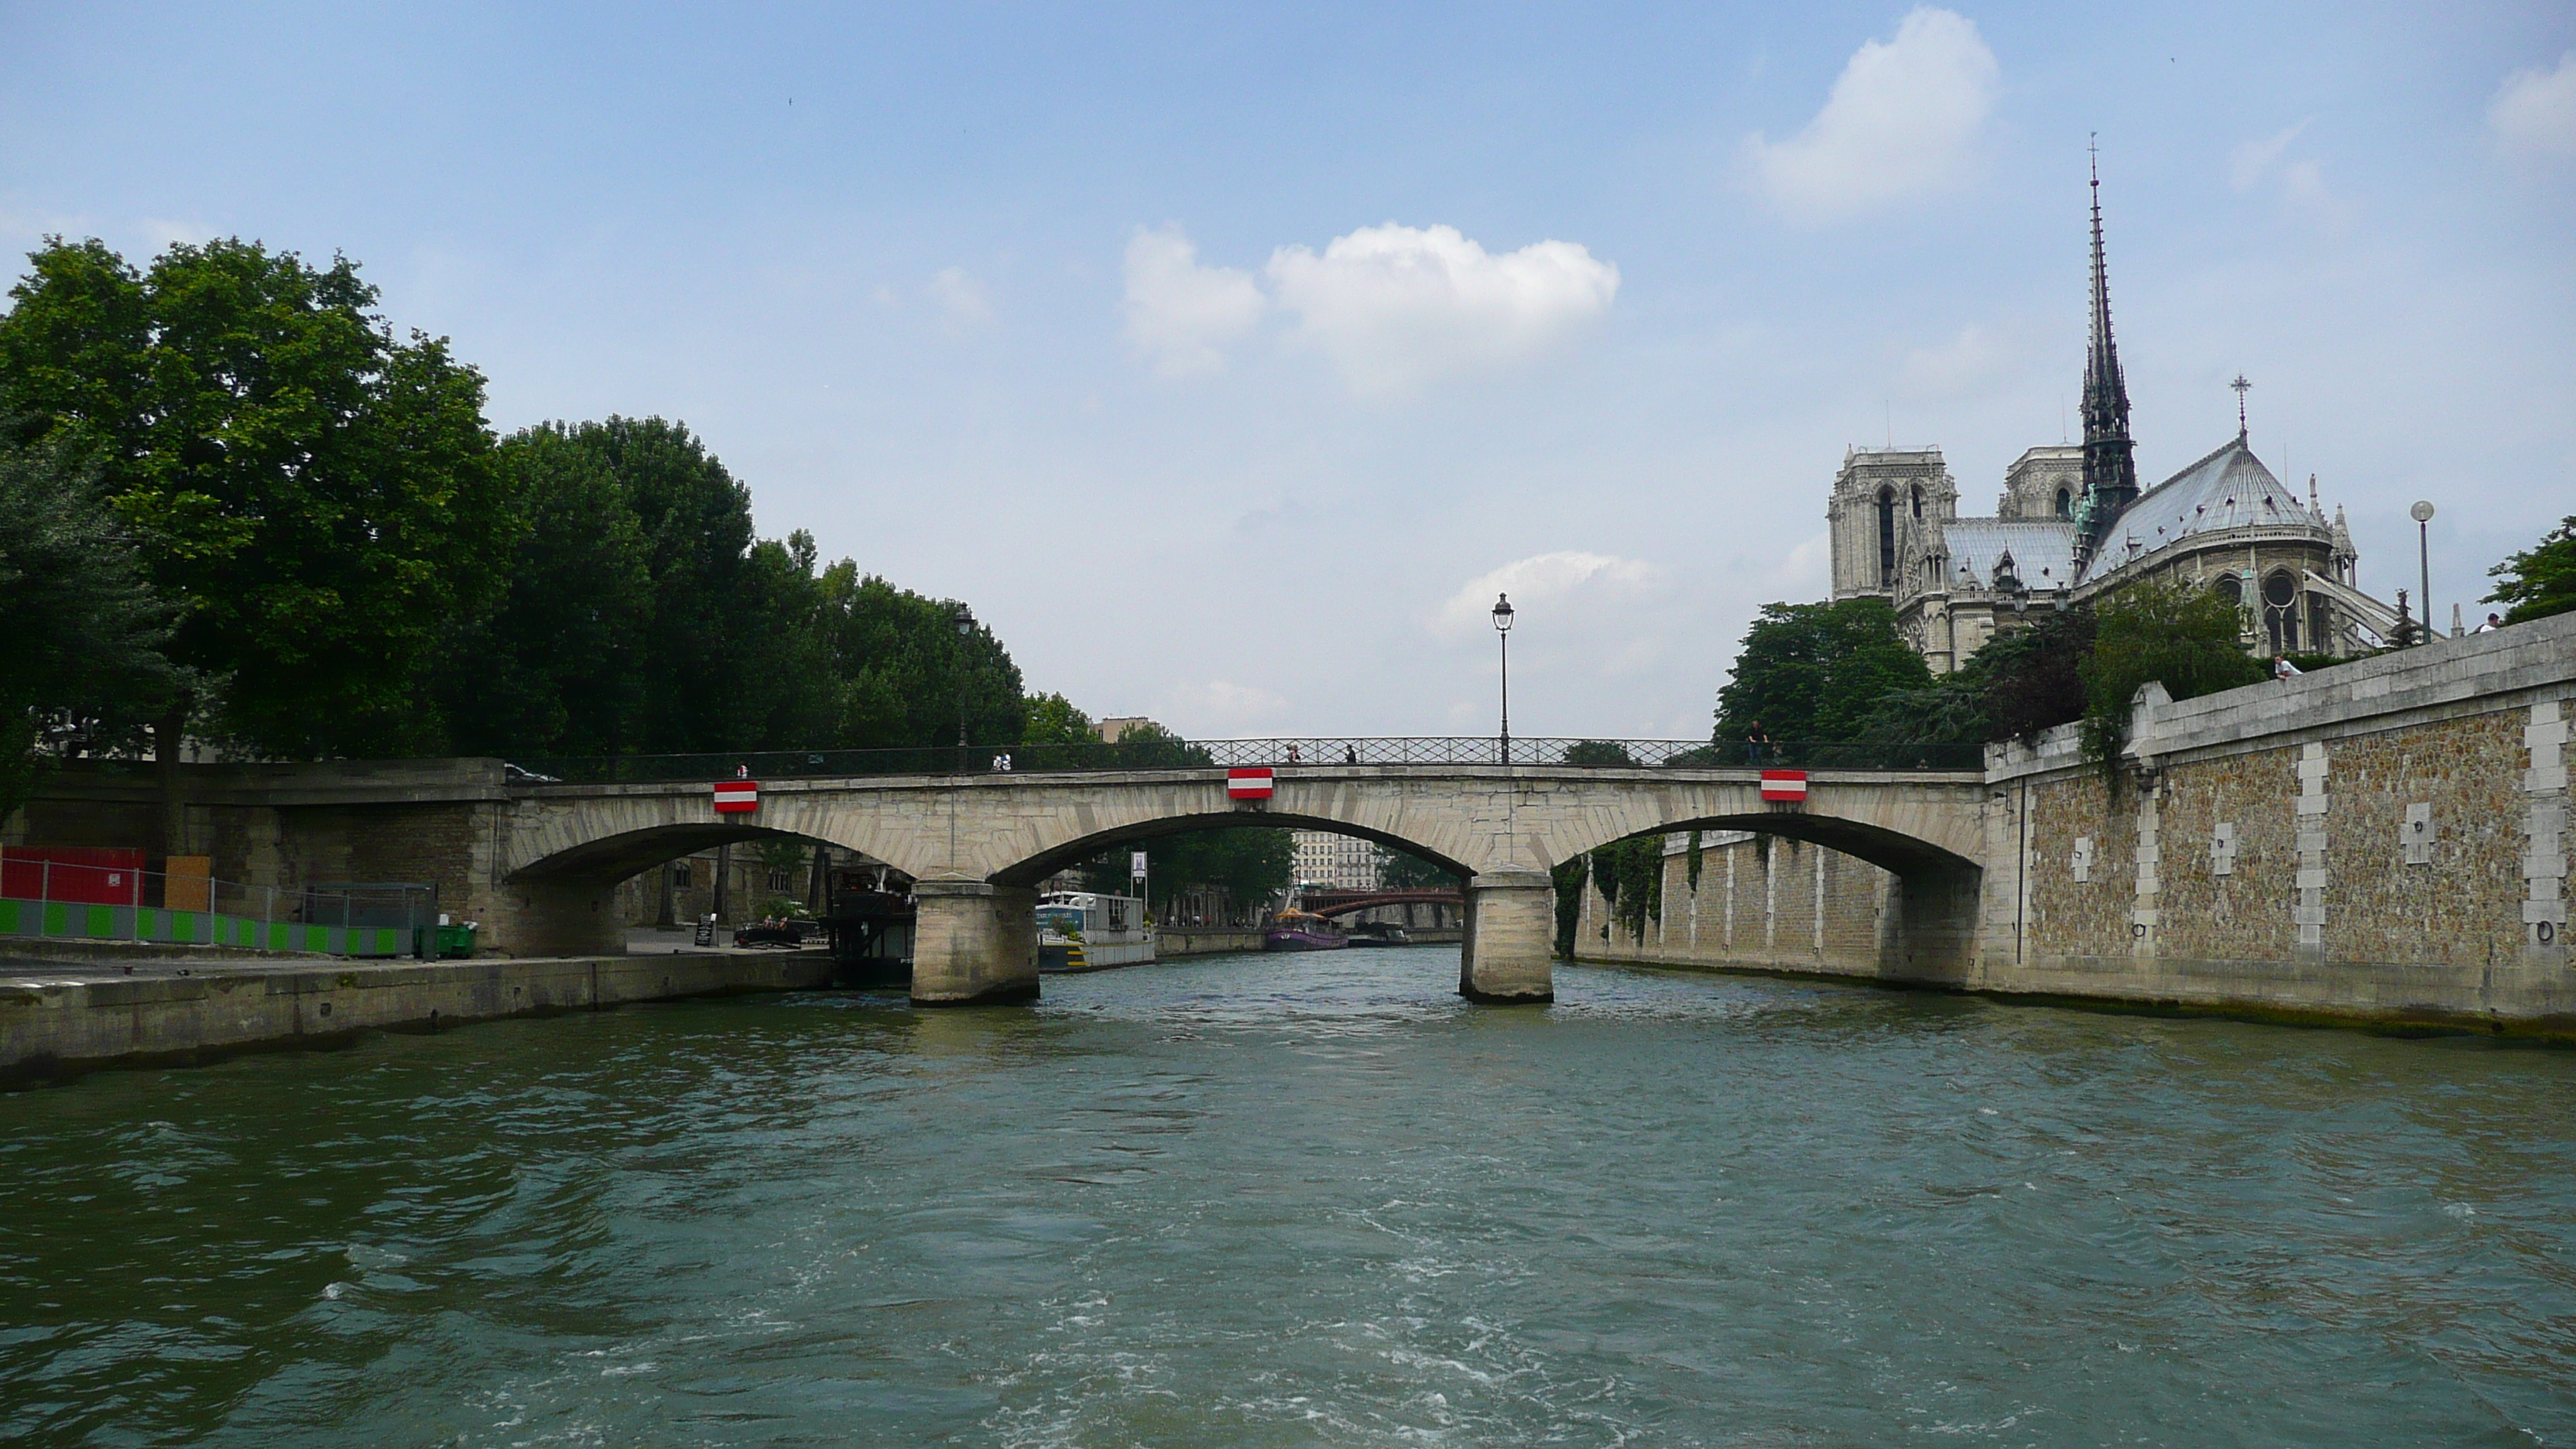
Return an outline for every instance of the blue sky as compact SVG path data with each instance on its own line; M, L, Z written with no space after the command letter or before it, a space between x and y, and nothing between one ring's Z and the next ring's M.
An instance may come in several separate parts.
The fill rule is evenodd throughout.
M1762 601L1822 596L1825 493L1847 444L1937 443L1978 513L2021 447L2059 441L2083 346L2085 142L2099 132L2116 318L2146 477L2159 479L2230 436L2242 369L2259 453L2349 512L2375 594L2413 580L2412 500L2431 498L2435 603L2475 600L2488 565L2576 507L2576 10L2561 6L1754 7L812 8L167 8L0 4L0 244L21 253L48 233L100 236L140 260L171 240L233 234L362 262L396 324L444 335L488 376L495 425L651 412L686 420L753 488L764 533L811 528L827 551L920 591L971 599L1039 688L1202 735L1490 730L1496 653L1482 610L1512 589L1517 733L1697 736L1745 623Z

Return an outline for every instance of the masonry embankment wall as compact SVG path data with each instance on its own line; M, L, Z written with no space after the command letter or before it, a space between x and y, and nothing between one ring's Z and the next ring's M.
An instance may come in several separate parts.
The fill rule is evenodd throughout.
M1609 903L1588 887L1576 952L1579 959L1900 980L1994 994L2404 1028L2452 1028L2576 1040L2576 964L2567 935L2568 742L2576 717L2576 616L2564 616L2177 703L2153 685L2140 693L2124 754L2112 768L2084 761L2073 726L1990 752L1974 963L1961 978L1921 978L1903 964L1903 889L1890 874L1840 853L1726 836L1705 842L1697 890L1685 879L1681 837L1669 839L1662 900L1639 938L1610 921Z
M1582 961L1805 972L1868 977L1891 976L1892 954L1887 948L1898 900L1894 875L1849 855L1800 840L1738 832L1709 832L1701 842L1699 871L1693 881L1686 833L1666 836L1660 896L1642 916L1642 934L1631 931L1595 880L1585 883L1575 939L1575 957Z
M1264 942L1263 933L1256 929L1180 928L1165 927L1156 931L1156 959L1262 950Z
M811 988L829 983L832 964L823 952L758 955L689 954L382 964L210 965L183 975L164 965L133 977L49 976L39 969L0 978L0 1084L36 1081L87 1068L318 1043L367 1029L424 1027L684 997Z

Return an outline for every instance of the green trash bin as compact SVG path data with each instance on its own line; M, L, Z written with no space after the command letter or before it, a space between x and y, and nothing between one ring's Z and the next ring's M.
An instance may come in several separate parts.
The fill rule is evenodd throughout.
M471 958L474 954L475 925L443 925L436 927L437 954L442 959Z

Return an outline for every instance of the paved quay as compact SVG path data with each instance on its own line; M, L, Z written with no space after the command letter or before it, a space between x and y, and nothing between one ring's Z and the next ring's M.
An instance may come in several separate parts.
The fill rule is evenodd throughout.
M671 951L662 954L418 962L135 953L91 959L35 960L10 957L0 945L0 1086L33 1084L97 1067L190 1061L210 1054L322 1044L368 1029L427 1029L488 1019L685 997L810 988L828 983L831 963L824 951Z

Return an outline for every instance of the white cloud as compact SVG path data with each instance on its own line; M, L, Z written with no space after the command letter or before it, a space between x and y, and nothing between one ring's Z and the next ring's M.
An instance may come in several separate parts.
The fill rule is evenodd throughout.
M2527 68L2507 78L2492 101L2488 113L2489 123L2501 141L2513 148L2557 157L2576 157L2576 50L2564 55L2553 72Z
M2325 181L2320 164L2312 160L2302 160L2285 167L2283 173L2285 205L2294 213L2304 217L2325 232L2338 237L2350 229L2355 217L2355 206L2333 192Z
M1566 603L1586 595L1608 600L1622 600L1643 594L1656 583L1660 572L1654 564L1608 555L1577 551L1558 551L1517 560L1468 581L1439 607L1428 626L1435 635L1457 639L1491 627L1491 613L1498 595L1511 594L1516 610Z
M1320 256L1303 246L1280 248L1266 267L1280 307L1297 314L1296 336L1333 360L1353 387L1367 393L1395 393L1439 376L1528 358L1608 309L1620 283L1616 265L1595 259L1581 244L1547 240L1496 256L1449 225L1421 229L1390 223L1335 238Z
M1203 267L1197 263L1195 246L1176 224L1157 230L1138 229L1125 250L1126 337L1165 376L1217 371L1225 364L1219 346L1253 328L1268 305L1250 273L1238 269Z
M1289 701L1273 691L1223 680L1178 684L1166 691L1157 702L1156 714L1171 721L1184 735L1209 734L1274 722L1288 710Z
M140 223L140 231L149 238L156 254L176 244L201 245L213 239L216 234L214 229L201 223L160 219L147 219Z
M2235 147L2230 157L2230 182L2232 189L2239 193L2250 191L2280 159L2286 149L2310 124L2310 120L2303 120L2270 137L2246 142Z
M2001 378L2018 359L2015 350L1993 331L1978 324L1968 324L1953 341L1941 347L1913 349L1907 356L1903 371L1903 387L1906 397L1921 399L1948 399L1977 394Z
M1746 142L1746 156L1762 188L1783 212L1804 223L1823 222L1938 190L1967 174L1999 88L1999 65L1971 21L1949 10L1919 6L1902 21L1892 42L1866 41L1846 65L1823 109L1796 136L1774 144L1758 133Z
M1792 547L1768 578L1773 589L1788 592L1791 597L1822 596L1830 590L1830 531L1821 531Z
M951 266L938 271L924 288L927 295L957 321L967 323L981 323L992 319L992 309L988 293L982 285L960 268Z

